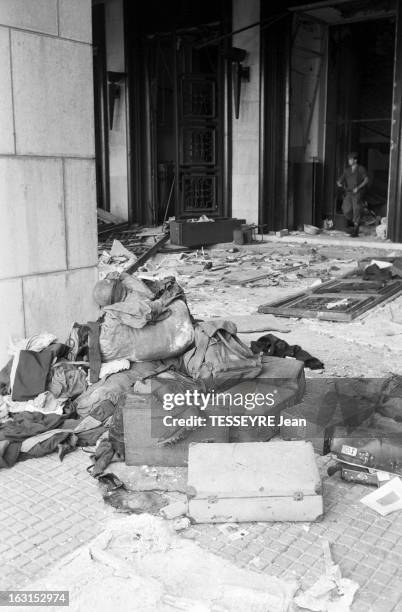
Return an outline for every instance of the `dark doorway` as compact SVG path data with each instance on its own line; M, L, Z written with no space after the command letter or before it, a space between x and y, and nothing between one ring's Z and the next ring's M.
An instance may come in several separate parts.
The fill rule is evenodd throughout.
M222 1L214 2L208 1L189 10L188 4L175 0L170 0L163 5L152 0L146 6L127 9L127 43L130 60L132 129L131 134L132 148L141 163L132 165L133 181L136 186L135 196L140 222L158 224L170 216L193 217L201 215L220 216L228 214L230 193L228 189L230 122L228 103L228 73L224 50L229 41L221 35L229 29L230 13L226 10L229 3ZM137 24L133 32L130 23Z
M395 35L395 19L386 19L329 27L328 63L327 120L325 162L325 197L326 209L321 212L336 219L341 213L342 194L335 186L336 179L342 172L348 151L357 151L360 163L367 168L370 179L367 200L369 208L379 216L386 216L389 174Z

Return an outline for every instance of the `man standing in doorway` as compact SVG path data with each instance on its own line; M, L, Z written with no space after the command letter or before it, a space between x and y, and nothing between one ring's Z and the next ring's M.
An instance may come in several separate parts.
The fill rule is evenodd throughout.
M358 156L356 152L350 152L348 155L348 165L337 182L338 187L345 188L345 193L342 205L342 211L347 220L349 225L353 227L351 234L352 237L357 237L359 233L359 227L363 208L365 188L369 181L366 169L362 166L358 164Z

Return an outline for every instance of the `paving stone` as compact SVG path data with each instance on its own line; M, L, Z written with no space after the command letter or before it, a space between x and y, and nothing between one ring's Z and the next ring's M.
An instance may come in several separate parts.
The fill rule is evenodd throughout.
M249 534L235 543L223 536L216 526L204 525L192 526L182 536L197 541L205 548L242 566L271 575L282 577L286 574L301 580L303 587L311 586L324 571L322 538L335 542L331 547L333 558L339 564L344 575L357 581L360 585L352 612L368 612L375 601L379 612L389 612L393 609L402 611L402 592L391 591L395 580L399 585L402 561L397 544L402 531L398 514L380 520L367 509L357 504L362 494L361 487L347 486L338 487L338 480L328 487L332 505L322 522L310 524L308 533L298 524L248 524L243 526ZM4 527L0 535L0 551L2 562L1 588L17 587L44 571L64 556L99 533L110 510L106 509L96 482L88 477L85 470L88 464L87 456L77 452L67 456L61 465L53 456L22 463L7 471L0 472L0 494L5 503L0 508L0 521ZM13 551L8 549L7 537L17 537ZM11 495L13 479L19 483ZM254 558L259 558L259 566L253 565ZM7 495L2 494L3 487L7 487ZM380 596L386 591L387 598Z

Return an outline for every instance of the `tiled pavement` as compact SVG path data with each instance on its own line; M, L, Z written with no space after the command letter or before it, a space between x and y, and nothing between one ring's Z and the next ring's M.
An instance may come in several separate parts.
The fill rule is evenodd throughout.
M65 457L61 464L56 454L19 463L10 469L0 471L0 555L2 562L2 569L0 577L0 589L8 589L18 587L45 571L66 554L98 535L110 511L105 507L96 482L85 470L89 463L88 456L80 450Z
M337 475L324 479L325 516L322 522L309 524L282 523L270 524L243 524L247 535L233 542L215 526L193 526L184 533L211 551L253 570L284 577L288 575L299 578L303 587L311 585L324 570L321 539L326 537L332 544L331 548L334 561L340 565L343 575L357 581L360 585L353 607L353 612L402 612L402 512L383 517L359 503L360 498L370 490L362 485L343 483ZM112 511L104 506L97 484L87 473L88 457L80 450L64 458L63 464L54 455L17 464L13 469L0 471L0 493L1 497L0 518L0 551L2 562L0 589L21 588L29 581L47 571L57 560L97 535Z

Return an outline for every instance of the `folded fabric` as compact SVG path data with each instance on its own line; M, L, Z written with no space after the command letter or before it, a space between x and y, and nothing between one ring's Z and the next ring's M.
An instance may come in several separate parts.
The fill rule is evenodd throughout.
M8 397L11 401L11 396L0 396L0 422L5 419L8 418L9 414L9 408L7 403L7 399Z
M108 378L92 385L80 396L74 401L77 412L80 416L85 416L90 413L103 401L108 400L115 406L121 393L129 391L135 382L156 373L166 363L161 360L155 360L157 361L141 362L132 363L129 370L110 375ZM176 360L167 360L167 364L173 363Z
M15 375L19 360L19 355L21 350L29 350L39 352L48 347L49 345L57 340L56 336L47 332L44 332L32 335L28 338L23 338L16 341L10 341L9 348L9 354L14 356L10 374L10 388L12 391Z
M63 407L66 402L66 398L56 398L50 391L46 391L35 398L24 402L14 402L10 396L3 396L4 403L10 413L29 412L39 412L46 414L55 413L59 415L63 415Z
M17 414L11 419L0 425L0 440L21 441L33 436L58 427L63 423L65 417L55 414L44 414L37 412L23 412Z
M102 364L100 369L99 378L102 379L110 375L130 368L130 361L126 359L117 359L110 362L104 363Z
M35 436L30 437L23 441L21 445L21 453L28 453L32 448L41 443L57 435L59 439L63 439L67 437L72 432L64 429L51 429Z
M85 446L94 445L97 441L107 430L106 424L95 418L89 417L78 420L66 419L56 415L42 415L38 413L21 413L8 420L0 429L0 468L10 468L18 461L28 459L32 457L41 457L57 450L61 461L65 454L73 450L78 446Z
M110 400L106 400L100 402L91 409L90 415L99 421L103 422L107 419L112 416L115 410L115 406Z
M305 367L313 370L318 369L323 369L324 365L321 361L302 349L300 346L296 345L291 346L285 341L272 334L268 334L261 337L256 341L251 342L250 346L253 353L259 353L261 352L266 355L281 357L291 357L304 362Z
M126 290L126 296L128 292L135 292L141 296L141 298L147 298L151 300L155 298L154 292L140 279L135 276L123 272L119 275L119 279Z
M0 468L9 468L13 466L18 460L20 452L21 444L20 442L11 442L8 440L2 440L0 443Z
M141 329L150 322L157 320L166 309L160 301L153 301L140 295L135 292L129 292L124 301L115 303L104 307L103 310L121 323L135 329Z
M0 371L0 395L8 395L11 390L11 380L10 378L13 361L11 358L4 367Z
M66 356L69 347L60 343L53 343L43 350L39 352L28 350L21 350L19 354L18 364L16 369L14 381L12 388L12 397L13 401L25 401L34 398L45 391L48 377L52 363L54 358Z
M51 377L47 387L50 392L57 398L61 397L66 398L75 398L82 394L87 388L86 372L82 368L67 361L59 361L53 366L52 366L50 375Z
M73 427L69 427L55 428L30 437L23 441L21 447L21 452L27 453L30 452L33 447L45 441L54 436L61 434L74 434L77 436L76 441L77 445L80 444L85 445L93 440L93 433L96 432L95 441L99 437L104 430L101 422L89 416L81 420Z
M52 343L53 343L58 339L53 334L46 332L41 333L32 335L32 336L15 341L10 341L9 348L9 352L12 356L19 350L30 350L34 351L39 352L48 347Z

